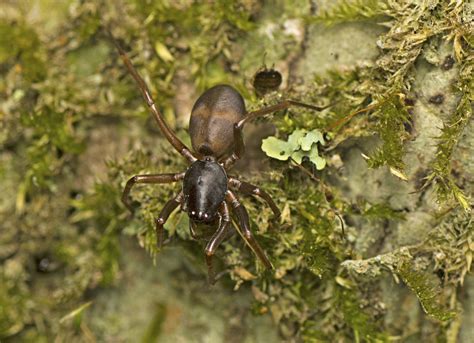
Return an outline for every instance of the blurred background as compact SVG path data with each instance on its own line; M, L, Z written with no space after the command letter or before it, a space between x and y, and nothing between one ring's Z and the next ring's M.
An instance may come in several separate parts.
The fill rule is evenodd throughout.
M120 0L116 1L3 0L0 7L0 342L327 342L393 341L410 342L474 342L474 280L469 273L474 249L471 199L474 179L472 104L473 95L472 2L432 0L406 1L343 0L339 1L204 1ZM249 111L289 98L321 106L334 105L319 113L293 108L254 122L245 129L247 152L232 173L270 192L283 214L278 222L272 221L270 209L257 199L241 196L250 214L252 229L276 268L267 272L237 234L219 247L216 260L221 277L215 286L208 285L203 250L206 242L190 239L187 216L177 211L166 224L167 245L159 252L156 247L153 219L181 185L136 186L131 196L139 204L132 219L119 199L126 181L135 174L185 171L186 163L167 143L149 113L138 90L102 28L109 27L148 84L166 120L189 147L187 128L192 104L204 90L218 83L229 83L242 93ZM297 130L317 130L324 135L324 144L314 143L311 149L325 164L316 168L311 159L279 161L261 150L262 139L272 135L284 141ZM257 91L262 73L271 69L283 76L281 86Z

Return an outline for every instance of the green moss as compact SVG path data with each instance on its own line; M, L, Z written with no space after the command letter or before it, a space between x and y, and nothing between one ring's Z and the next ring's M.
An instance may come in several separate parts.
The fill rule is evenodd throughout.
M191 71L193 80L201 91L216 83L233 81L238 86L238 79L224 73L225 65L231 60L230 56L231 42L241 35L256 28L251 19L249 10L253 8L251 3L222 0L210 3L193 2L178 4L170 2L157 1L151 2L138 0L133 3L134 12L146 23L146 30L154 45L159 44L169 52L170 56L167 67L169 71L166 76L157 77L157 79L172 79L173 75L178 68L184 66Z
M443 126L441 135L437 138L438 142L436 156L434 160L431 164L432 172L427 176L425 186L434 183L436 187L439 202L443 203L454 200L466 211L470 211L471 204L469 199L459 187L456 183L452 173L452 165L451 161L454 150L464 130L472 116L472 101L474 97L474 82L472 76L474 69L474 60L468 58L462 65L460 69L460 78L456 86L456 90L461 94L461 98L454 112Z
M340 289L337 294L341 309L345 320L350 326L353 329L354 341L366 341L371 342L384 341L384 336L378 329L379 325L377 325L372 317L363 310L356 294L352 291L345 289Z
M389 205L382 203L379 204L368 204L364 210L362 216L370 220L378 220L382 219L395 220L405 220L405 215L399 211L393 210Z
M374 97L365 110L352 108L352 113L336 121L337 126L331 125L331 129L340 128L339 124L346 124L355 115L362 112L369 112L369 126L362 129L376 132L382 141L381 146L368 158L368 165L375 168L385 165L402 172L405 166L403 159L405 155L405 143L408 137L407 129L412 125L406 99L410 96L411 87L413 80L413 64L421 54L423 46L428 44L440 34L453 42L454 51L461 65L456 89L461 98L455 111L444 126L439 140L436 158L431 165L432 171L427 178L427 184L435 183L439 200L442 204L453 198L467 211L470 207L470 201L456 183L451 174L451 156L460 137L472 114L472 58L468 57L472 47L472 35L468 27L469 18L461 5L435 3L428 5L398 6L394 2L370 1L343 1L312 19L328 24L333 24L343 21L362 20L369 19L390 21L390 30L379 38L378 45L385 52L376 60L376 65L370 68L363 83L363 101ZM338 78L332 72L331 82L344 90L350 89L348 74ZM351 131L351 136L359 134Z
M409 115L405 105L401 101L398 95L391 95L381 101L380 106L372 115L377 122L375 129L383 143L370 157L368 161L369 167L375 168L386 165L399 170L403 170L405 166L403 159L405 153L404 142L408 136L405 130L405 126L409 121Z
M4 275L8 270L6 267L5 269L0 277L0 281L2 282L2 286L0 290L0 302L2 305L0 309L0 338L8 337L16 334L24 329L25 325L28 321L28 316L26 300L30 295L27 292L27 288L25 287L24 280L19 280L14 278L15 275ZM10 268L15 268L15 266L10 266Z
M340 23L345 23L353 21L376 19L386 14L385 9L386 11L389 6L386 1L374 0L342 0L333 5L331 8L321 13L315 18L311 18L311 21L318 22L322 22L327 25L334 25Z
M432 317L441 321L446 321L452 319L456 312L447 310L440 304L441 291L440 286L433 281L433 277L429 274L414 270L413 264L406 262L397 267L397 272L410 289L415 292L425 312Z
M0 64L9 63L18 63L17 69L27 82L35 82L44 80L46 76L45 53L44 48L41 43L35 30L23 22L16 23L2 19L0 22Z

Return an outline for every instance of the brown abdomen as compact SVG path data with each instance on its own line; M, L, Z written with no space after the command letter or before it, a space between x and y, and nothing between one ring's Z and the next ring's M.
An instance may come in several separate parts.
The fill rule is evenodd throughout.
M246 113L245 104L243 98L233 87L226 85L217 85L204 92L197 100L193 107L190 120L189 131L193 148L197 152L204 155L211 155L219 158L231 152L234 144L233 133L233 128L234 124L243 119Z

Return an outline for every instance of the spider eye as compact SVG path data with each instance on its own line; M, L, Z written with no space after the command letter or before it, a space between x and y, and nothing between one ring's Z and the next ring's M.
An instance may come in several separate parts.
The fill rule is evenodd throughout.
M189 214L190 217L193 221L198 222L206 222L212 218L211 214L203 212L204 211L190 211Z

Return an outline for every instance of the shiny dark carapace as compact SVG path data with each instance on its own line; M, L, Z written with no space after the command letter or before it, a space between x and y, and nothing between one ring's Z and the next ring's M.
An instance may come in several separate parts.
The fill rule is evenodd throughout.
M220 206L224 200L228 181L227 176L223 168L215 161L209 159L202 161L198 160L191 165L186 172L183 182L183 189L185 206L191 219L198 222L208 222L214 219Z

